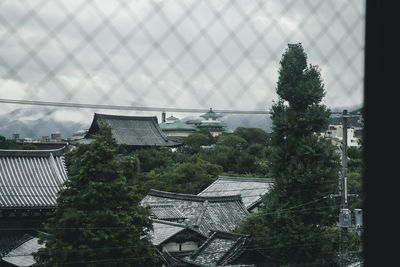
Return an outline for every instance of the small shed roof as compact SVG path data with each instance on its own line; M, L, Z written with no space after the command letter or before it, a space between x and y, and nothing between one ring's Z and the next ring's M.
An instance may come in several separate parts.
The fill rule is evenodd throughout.
M242 202L240 195L222 196L200 196L188 194L176 193L154 190L150 190L147 196L142 200L141 204L144 206L152 206L162 204L170 204L177 208L187 219L184 221L189 225L199 227L200 232L206 235L212 230L233 231L237 225L244 217L248 215L248 212Z
M275 180L271 178L257 178L237 177L219 176L219 178L197 195L202 196L226 196L236 194L240 195L246 208L249 210L256 204L260 201L262 196L268 192L271 188Z
M65 147L60 149L50 150L0 150L0 209L14 208L55 208L57 193L62 187L67 178L66 167L64 161L64 154L68 149Z
M173 147L181 145L181 143L170 139L163 133L159 126L156 116L126 116L103 114L95 113L92 123L84 139L91 139L103 123L108 125L111 127L113 136L118 144L123 144L134 147L153 146L160 146Z

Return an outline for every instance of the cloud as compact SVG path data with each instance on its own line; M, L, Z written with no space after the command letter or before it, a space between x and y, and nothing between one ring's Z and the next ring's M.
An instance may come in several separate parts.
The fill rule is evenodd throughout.
M363 104L363 59L364 1L352 1L338 0L314 2L302 1L292 1L290 5L283 1L250 1L242 0L206 1L190 0L168 1L49 1L45 2L33 0L26 5L21 2L9 1L1 4L0 16L4 22L0 27L0 98L33 99L47 101L159 107L231 109L247 110L266 109L276 97L275 91L279 62L288 42L302 42L310 63L320 65L327 93L325 101L329 106L356 105Z

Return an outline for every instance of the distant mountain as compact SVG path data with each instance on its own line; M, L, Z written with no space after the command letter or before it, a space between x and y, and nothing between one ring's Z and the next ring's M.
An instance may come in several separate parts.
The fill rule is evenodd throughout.
M35 138L39 139L43 136L50 136L51 133L60 132L63 138L70 138L73 133L88 126L82 122L64 121L56 120L53 115L54 114L54 110L46 108L26 108L22 109L16 109L6 114L0 115L0 135L10 139L13 133L19 133L21 138Z

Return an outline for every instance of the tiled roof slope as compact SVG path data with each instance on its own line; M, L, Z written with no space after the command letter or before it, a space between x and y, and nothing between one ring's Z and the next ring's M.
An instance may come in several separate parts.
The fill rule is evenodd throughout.
M142 200L141 204L144 206L150 206L162 204L171 204L177 208L188 219L184 222L189 225L199 227L200 232L208 236L209 230L233 231L237 225L248 213L241 200L240 195L210 197L160 191L151 189L147 196Z
M256 204L261 201L261 197L269 191L273 184L274 180L270 178L258 178L236 177L219 176L219 178L204 190L197 195L202 196L225 196L230 195L237 194L241 195L245 207L249 210Z
M156 116L126 116L102 114L95 113L92 123L88 132L85 137L85 139L91 138L98 130L101 124L108 124L112 129L113 136L118 144L124 144L130 146L163 146L172 147L181 145L181 143L171 140L163 133L159 126Z
M55 207L56 203L56 194L62 187L67 178L66 169L63 156L67 148L51 150L0 150L0 208L34 208Z
M177 209L174 205L170 204L162 204L158 205L152 205L151 208L151 214L157 219L171 221L177 221L186 219L185 215Z
M38 242L39 238L37 237L30 237L30 238L8 253L3 257L2 256L2 260L16 266L31 266L35 264L36 262L32 254L33 253L37 252L39 249L44 247L46 245L40 244Z
M218 231L213 231L210 235L208 239L204 242L202 246L197 249L192 255L184 257L182 260L190 264L190 263L197 266L225 266L230 263L244 252L248 243L248 236Z
M180 223L171 222L160 220L153 220L153 229L150 233L151 241L153 245L158 246L162 244L175 235L181 232L185 231L189 231L193 233L193 235L200 236L202 236L205 241L206 237L206 236L202 235L199 231L187 225Z

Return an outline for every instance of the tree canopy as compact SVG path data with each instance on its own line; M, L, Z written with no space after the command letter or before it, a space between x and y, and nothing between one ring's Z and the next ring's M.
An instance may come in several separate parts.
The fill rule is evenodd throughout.
M88 145L80 145L67 156L67 162L69 178L65 184L65 188L59 192L56 209L54 215L45 225L45 233L39 239L47 245L34 255L39 265L62 266L66 263L76 266L154 266L156 261L155 252L150 242L146 236L146 231L152 228L149 211L139 205L140 199L134 186L129 185L123 171L124 166L132 166L129 161L122 164L117 156L120 149L112 137L110 128L104 126L100 131L94 142Z
M329 119L329 110L320 103L325 93L318 67L307 63L307 57L301 44L289 44L280 61L279 78L276 91L279 97L278 101L273 104L271 111L271 117L273 121L269 159L270 173L275 179L274 187L263 200L264 205L258 214L249 217L242 225L240 231L253 235L258 247L273 261L280 265L301 264L316 264L320 266L335 266L338 230L334 227L337 220L337 213L327 200L328 194L335 192L338 180L340 162L332 143L316 134L326 129Z

